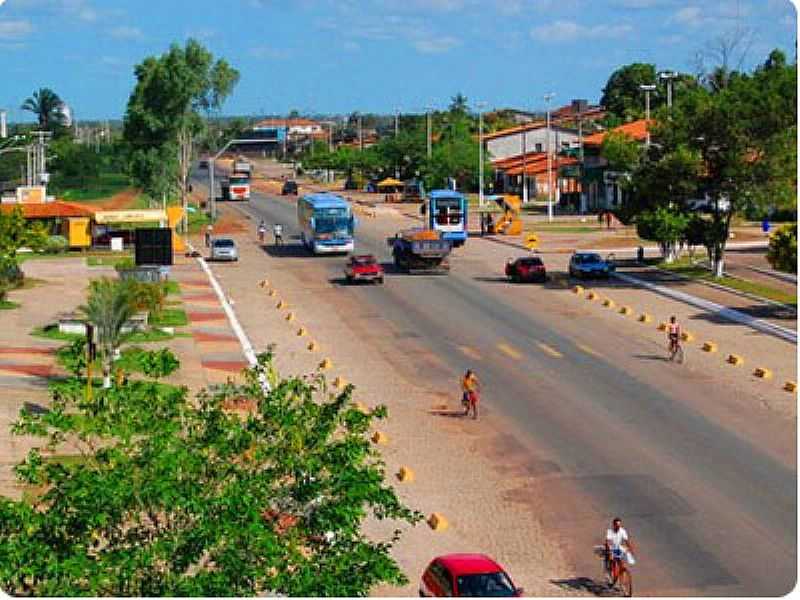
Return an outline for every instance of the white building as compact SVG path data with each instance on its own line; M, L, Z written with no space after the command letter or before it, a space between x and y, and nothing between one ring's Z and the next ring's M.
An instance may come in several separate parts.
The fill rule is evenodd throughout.
M527 124L495 132L484 136L485 143L492 160L496 161L533 152L539 153L547 151L547 132L546 123L542 121ZM576 130L550 124L550 149L553 154L571 148L577 148L579 144L579 137Z

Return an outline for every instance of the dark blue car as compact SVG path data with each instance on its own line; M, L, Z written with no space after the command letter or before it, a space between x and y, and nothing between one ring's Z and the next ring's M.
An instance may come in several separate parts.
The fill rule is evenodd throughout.
M615 269L613 262L602 258L599 254L590 252L578 252L572 255L569 264L569 275L572 277L586 278L599 277L603 277L607 278Z

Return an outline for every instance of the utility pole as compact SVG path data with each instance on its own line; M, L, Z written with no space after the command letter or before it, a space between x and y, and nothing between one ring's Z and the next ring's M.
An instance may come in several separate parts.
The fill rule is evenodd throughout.
M528 191L526 170L527 164L527 150L526 146L527 130L523 127L522 136L521 140L522 162L522 199L523 205L528 204Z
M479 121L479 206L484 207L484 161L483 138L483 110L486 106L486 102L477 102L476 105L478 109Z
M551 133L551 125L550 102L554 98L555 94L551 92L544 94L544 98L546 105L546 126L547 138L546 142L547 160L547 172L548 214L548 221L552 223L553 217L553 202L552 169Z
M432 132L431 113L432 107L428 106L426 109L427 142L427 157L429 161L432 156Z
M360 151L363 151L363 136L362 121L362 117L359 113L358 118L358 129L359 147Z
M396 107L395 111L395 115L394 128L395 128L394 135L396 141L399 133L399 119L400 109ZM395 179L399 180L400 176L400 171L399 166L400 165L396 164L395 169Z
M645 92L645 112L646 120L649 124L650 116L650 93L656 89L656 84L640 84L639 88ZM647 128L646 144L649 148L650 144L650 138L649 125Z

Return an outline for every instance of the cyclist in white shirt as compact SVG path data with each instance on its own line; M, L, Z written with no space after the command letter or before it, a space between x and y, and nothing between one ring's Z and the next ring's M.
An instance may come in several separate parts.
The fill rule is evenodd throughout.
M606 566L608 571L611 572L611 559L624 560L626 552L633 552L633 545L627 531L622 525L622 520L617 517L612 520L611 529L607 529L605 542L606 558ZM615 578L611 583L612 588L616 583Z

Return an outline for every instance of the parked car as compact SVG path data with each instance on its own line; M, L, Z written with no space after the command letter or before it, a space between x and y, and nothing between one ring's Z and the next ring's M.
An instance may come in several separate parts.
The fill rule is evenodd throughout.
M594 277L608 277L615 270L615 266L613 262L602 258L598 253L584 252L578 252L572 255L569 264L569 275L572 277L589 278Z
M281 194L284 195L298 195L298 186L296 182L291 180L285 182L282 187Z
M435 558L428 566L422 577L419 590L419 596L442 597L518 597L524 593L523 589L515 587L510 577L499 564L484 554L451 554Z
M368 281L382 284L384 277L384 269L378 262L374 255L358 255L350 257L345 268L345 275L348 283L353 283L359 281Z
M515 259L509 258L505 267L505 273L514 283L527 282L545 282L547 277L546 274L546 269L540 257L525 257L520 257Z
M214 238L211 245L211 259L215 261L221 260L238 261L238 250L235 241L229 238Z

